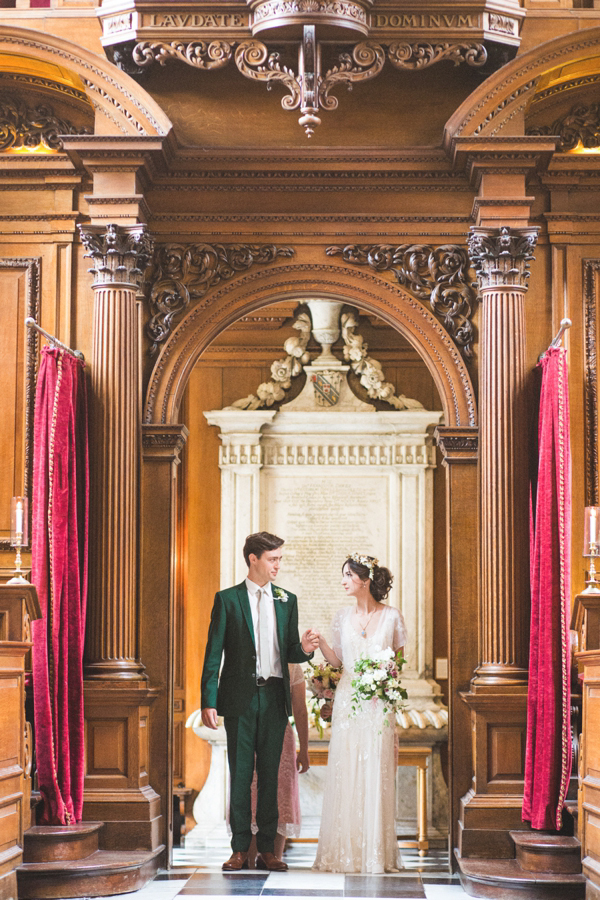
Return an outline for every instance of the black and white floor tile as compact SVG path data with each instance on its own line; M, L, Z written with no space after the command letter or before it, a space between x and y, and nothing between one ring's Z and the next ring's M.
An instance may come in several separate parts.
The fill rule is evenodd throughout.
M168 871L160 872L153 881L141 891L120 896L125 900L189 900L208 896L213 900L237 897L285 898L289 900L304 898L350 898L354 900L378 898L401 898L405 900L463 900L467 897L456 876L449 873L447 852L433 849L427 857L420 857L414 850L401 850L403 867L399 874L379 875L348 875L313 872L311 868L316 852L316 844L292 844L286 852L285 859L290 869L284 873L245 871L237 873L222 873L221 864L230 853L225 833L205 842L194 840L193 833L189 837L185 848L174 850L174 867Z

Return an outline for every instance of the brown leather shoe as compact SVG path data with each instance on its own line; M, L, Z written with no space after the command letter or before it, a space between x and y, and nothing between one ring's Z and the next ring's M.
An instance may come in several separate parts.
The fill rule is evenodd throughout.
M272 871L288 871L288 865L270 852L264 852L258 854L256 861L256 868L258 869Z
M244 869L248 869L248 852L234 852L228 860L222 864L222 871L238 871Z

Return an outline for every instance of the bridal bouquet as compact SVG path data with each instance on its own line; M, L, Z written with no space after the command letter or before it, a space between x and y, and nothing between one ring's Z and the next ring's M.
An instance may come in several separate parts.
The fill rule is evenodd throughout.
M306 674L306 678L309 689L313 695L310 704L311 717L312 723L317 729L321 738L323 737L324 724L328 724L331 718L331 710L336 689L342 674L342 669L334 667L326 663L320 663L314 664L309 662L310 669Z
M363 654L355 663L354 670L352 702L353 714L357 715L365 701L382 700L384 705L385 724L390 725L386 714L391 710L396 711L402 708L403 702L408 696L406 690L402 687L400 677L402 665L405 661L400 651L396 654L390 647L377 653L372 657L368 657Z

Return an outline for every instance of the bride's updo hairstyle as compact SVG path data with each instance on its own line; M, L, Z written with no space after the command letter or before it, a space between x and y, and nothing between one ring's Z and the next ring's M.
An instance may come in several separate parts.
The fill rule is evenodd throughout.
M371 557L355 554L347 558L342 567L342 572L346 565L363 580L371 579L370 591L372 596L377 602L381 602L387 598L393 583L393 576L389 569L378 565L378 561Z

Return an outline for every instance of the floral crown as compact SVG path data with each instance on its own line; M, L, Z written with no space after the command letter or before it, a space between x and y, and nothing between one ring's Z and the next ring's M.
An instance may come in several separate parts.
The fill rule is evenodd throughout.
M379 566L379 561L377 558L356 553L348 554L347 558L369 569L371 580L373 577L374 567Z

